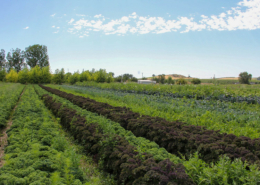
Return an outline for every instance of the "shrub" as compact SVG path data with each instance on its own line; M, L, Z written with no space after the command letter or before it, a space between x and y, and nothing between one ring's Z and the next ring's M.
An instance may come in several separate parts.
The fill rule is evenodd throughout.
M18 80L18 76L17 72L13 69L9 70L11 71L6 75L6 80L7 82L11 82L16 83Z
M24 84L28 82L29 82L29 70L26 68L22 69L24 70L19 71L18 76L18 82L22 84Z
M201 84L201 80L197 78L193 78L191 82L193 84Z
M187 84L187 81L183 78L179 78L181 79L176 80L176 84L180 85Z
M171 78L173 77L168 77L167 82L169 84L174 84L175 83L173 79Z
M79 81L80 81L80 76L79 72L75 72L72 76L71 74L68 79L69 83L73 85L74 84Z

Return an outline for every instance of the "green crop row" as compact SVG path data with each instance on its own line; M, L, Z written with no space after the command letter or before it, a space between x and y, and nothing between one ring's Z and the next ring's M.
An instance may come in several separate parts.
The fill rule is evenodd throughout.
M169 121L174 121L178 120L190 124L188 125L205 126L207 129L218 130L223 133L233 134L237 136L246 136L252 138L260 138L260 105L257 104L251 105L244 103L236 103L216 101L187 99L179 99L166 97L162 96L162 97L146 95L116 92L88 87L64 86L47 85L50 87L56 88L71 93L78 93L78 95L91 98L97 101L107 103L115 106L128 107L133 111L141 114L155 117L157 116L165 119Z
M236 102L260 103L260 86L258 85L198 85L181 85L145 84L129 83L125 84L121 83L107 83L85 82L77 82L76 85L79 86L86 86L95 87L103 89L109 89L131 93L147 94L152 95L160 95L167 96L175 98L181 98L185 97L188 98L203 99L210 100L208 99L216 100Z
M4 165L0 170L0 185L10 185L12 184L27 185L25 184L36 185L42 184L47 185L61 185L65 184L69 185L92 184L97 184L98 179L94 180L88 179L84 174L81 166L80 168L81 156L74 151L77 149L68 142L60 130L60 125L52 119L51 115L35 92L32 86L27 86L15 111L13 117L13 123L11 127L8 131L8 145L5 149Z
M23 90L24 86L24 85L19 84L1 83L0 84L0 129L6 126L7 122L7 118L8 119L10 115L12 110L16 104Z
M61 102L65 105L74 109L82 115L89 119L97 123L103 128L104 132L112 134L115 133L119 135L124 136L130 143L138 148L138 150L151 154L158 160L162 160L168 158L174 162L180 162L186 167L186 172L192 179L196 184L256 184L259 180L260 174L258 170L255 165L249 166L251 169L250 171L246 170L246 164L244 164L238 159L232 162L229 158L225 157L221 157L219 161L215 164L207 164L199 158L199 157L196 153L188 160L180 159L174 155L169 153L164 149L159 147L156 143L150 141L144 138L139 137L135 137L132 132L127 131L120 126L120 124L112 121L103 117L80 108L67 100L59 97L37 87L36 86L37 90L42 94L46 93L54 97L55 97L56 101Z

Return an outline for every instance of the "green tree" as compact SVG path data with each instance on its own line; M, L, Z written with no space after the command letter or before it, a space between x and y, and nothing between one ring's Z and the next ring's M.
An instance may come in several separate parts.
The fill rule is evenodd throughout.
M78 71L76 72L72 75L69 76L68 81L70 84L75 84L75 83L80 81L80 75Z
M42 78L41 83L50 83L51 81L52 76L50 71L50 67L48 66L44 66L46 67L41 68L41 80Z
M22 51L22 50L18 48L14 49L16 50L12 49L11 52L8 52L7 57L8 62L7 65L8 72L13 68L18 72L24 67L27 65L24 63L24 51Z
M91 79L92 75L90 71L89 73L88 69L87 71L83 71L80 75L80 80L81 82L86 81L91 81Z
M179 78L181 79L176 80L176 84L181 85L187 84L187 81L183 78Z
M201 84L201 80L197 78L193 78L191 81L192 84Z
M65 75L65 83L69 83L69 78L72 74L69 72L68 71Z
M0 56L0 68L4 68L6 64L5 55L5 50L1 49Z
M95 78L96 82L101 83L105 82L106 80L106 78L107 74L105 69L100 69L99 71L95 72L96 74L96 80Z
M170 84L174 84L174 81L171 76L169 78L168 76L167 83Z
M165 78L165 74L161 74L163 75L158 75L159 83L164 84L166 79Z
M114 81L113 74L111 72L107 74L106 82L109 83L113 82Z
M18 77L18 82L24 84L28 82L29 82L30 78L29 80L29 72L28 68L26 68L22 69L20 72L19 70Z
M56 68L55 73L52 78L52 82L56 84L61 84L65 82L65 72L63 67L61 70L57 69Z
M0 81L4 81L7 73L6 72L5 68L0 68Z
M249 80L253 79L252 78L252 74L248 74L247 72L241 72L239 75L239 82L242 84L249 84Z
M39 66L35 66L35 67L30 69L29 74L29 82L33 84L41 83L42 79L41 70Z
M43 45L35 44L37 45L28 46L30 47L25 48L25 56L27 64L32 68L36 66L37 65L41 68L47 66L49 66L49 58L47 52L47 46Z

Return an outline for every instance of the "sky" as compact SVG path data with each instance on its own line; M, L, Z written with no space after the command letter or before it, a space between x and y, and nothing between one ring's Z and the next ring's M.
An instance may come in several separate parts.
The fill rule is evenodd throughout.
M47 46L51 70L64 68L66 72L71 72L103 68L108 72L114 72L116 76L126 73L132 74L136 77L150 77L154 74L181 74L187 76L202 78L223 77L237 77L240 72L246 71L256 77L260 76L260 0L155 0L75 0L71 1L65 0L0 0L1 6L0 15L1 19L0 28L0 49L4 49L7 53L13 48L19 48L23 50L30 45L38 44Z

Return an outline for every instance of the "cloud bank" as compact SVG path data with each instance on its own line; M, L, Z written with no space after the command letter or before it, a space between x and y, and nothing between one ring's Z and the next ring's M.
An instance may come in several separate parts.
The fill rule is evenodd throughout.
M90 32L101 32L106 35L117 34L117 35L136 34L146 34L150 33L159 34L170 32L177 32L184 33L192 31L213 30L223 31L228 30L228 31L237 30L254 30L260 28L260 0L243 0L237 4L237 6L230 9L217 15L206 16L202 14L196 22L194 17L179 17L175 19L169 19L170 15L166 18L160 17L140 16L135 12L127 16L124 16L118 19L110 19L106 18L100 14L95 16L92 20L85 19L83 18L76 20L72 18L67 22L69 26L68 32L73 34L77 34L81 38L88 36Z

